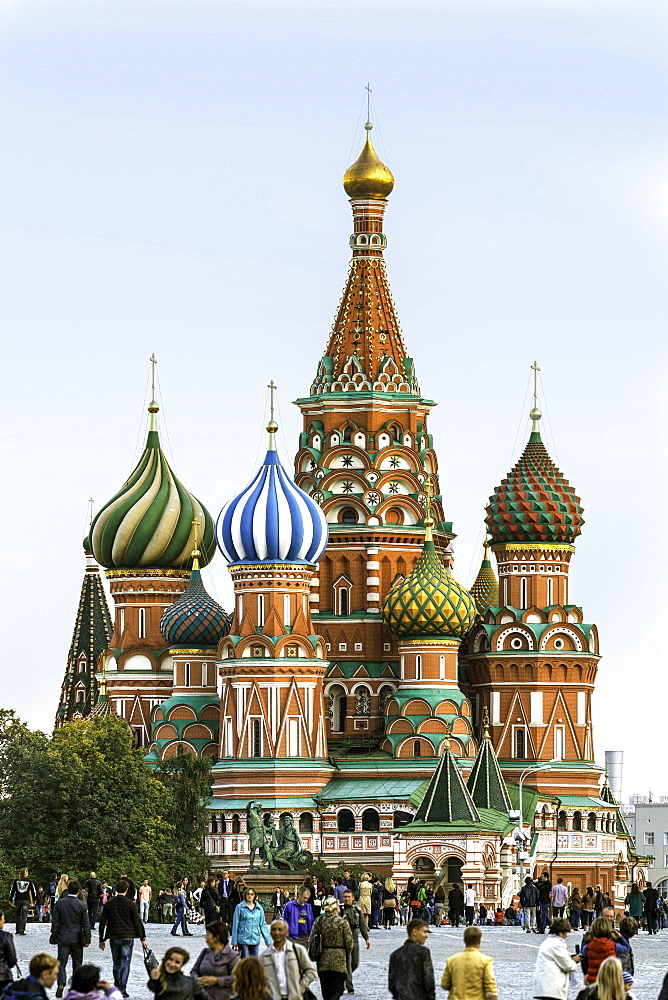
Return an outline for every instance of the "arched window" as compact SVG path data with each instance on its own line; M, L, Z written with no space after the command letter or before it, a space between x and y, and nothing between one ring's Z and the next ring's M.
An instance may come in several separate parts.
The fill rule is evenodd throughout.
M380 829L380 817L378 811L372 808L366 808L362 814L362 830L366 832L378 832Z
M384 716L385 708L388 698L392 696L393 692L392 688L385 686L380 689L379 694L379 705L378 710L380 717Z
M355 692L355 716L369 716L371 713L371 691L365 686L361 686Z
M347 616L349 613L349 590L345 587L339 588L339 616Z
M262 757L261 723L259 719L253 719L251 722L251 756L256 757Z
M397 828L408 825L413 820L413 816L408 812L400 810L395 810L393 817L393 823L395 828Z
M520 580L520 609L526 609L527 605L527 580L523 576Z
M418 680L422 679L422 657L418 653L415 660L415 679Z
M283 624L287 626L291 625L291 603L290 594L284 594L283 605L284 603L283 614L284 620Z
M339 833L350 833L355 831L355 822L354 815L350 809L341 809L337 815L337 829Z
M191 682L191 666L189 662L184 663L184 686L190 686Z
M232 821L232 834L239 834L241 830L239 815L237 814L233 814Z
M211 820L211 833L213 834L217 834L218 832L218 822L216 816L214 815Z
M588 814L587 823L587 832L596 832L596 813L592 812Z
M342 510L340 517L340 523L347 524L357 524L359 520L358 512L355 508L347 507Z
M413 742L413 757L421 757L421 741L418 740Z
M351 442L352 436L352 430L350 426L346 426L343 433L343 441L346 443Z
M547 580L547 606L550 607L553 603L553 578L549 577Z
M144 608L138 608L138 638L146 638L146 612Z
M341 686L336 686L329 691L329 707L332 732L340 733L345 731L345 722L347 715L347 700L345 691Z
M264 595L260 594L258 596L258 627L262 627L264 624L265 608L264 599Z
M299 822L299 833L313 833L313 814L305 812L300 815Z
M580 811L575 811L573 815L573 831L582 831L582 815Z
M557 825L558 830L566 830L567 826L567 818L565 810L561 810L558 815L558 827Z
M514 755L516 759L525 759L526 755L525 748L525 732L524 728L517 728L515 731L515 751Z
M222 834L226 833L227 829L227 825L225 819L223 815L218 815L218 832Z
M548 824L547 819L548 821L549 811L547 805L543 805L542 810L542 829L548 829Z
M506 577L503 581L503 602L504 606L508 606L508 580Z

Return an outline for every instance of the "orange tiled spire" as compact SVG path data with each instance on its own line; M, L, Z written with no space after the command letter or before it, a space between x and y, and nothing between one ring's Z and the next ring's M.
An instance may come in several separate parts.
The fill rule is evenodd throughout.
M419 394L420 390L414 375L412 359L407 357L386 274L383 253L387 241L383 231L383 218L388 196L392 191L394 179L390 171L378 158L371 141L371 121L366 122L367 135L364 147L357 161L346 172L342 185L350 198L353 213L354 231L349 241L353 254L348 278L331 333L327 348L311 393L348 391L352 388L361 391L386 391Z

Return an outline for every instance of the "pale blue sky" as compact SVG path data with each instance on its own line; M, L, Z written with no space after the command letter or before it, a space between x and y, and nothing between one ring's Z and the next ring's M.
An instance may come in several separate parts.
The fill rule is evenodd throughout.
M215 514L255 469L268 379L279 383L286 466L296 448L300 417L290 401L306 393L328 335L346 272L351 215L340 181L352 147L357 152L364 83L372 81L378 147L397 178L386 216L388 272L403 330L424 394L439 401L432 420L448 514L458 531L456 574L469 585L477 569L484 503L524 442L529 426L522 418L529 363L539 359L551 426L547 444L582 497L587 521L572 566L572 596L601 630L602 659L595 703L595 748L626 750L625 791L668 793L660 763L646 757L663 729L666 688L661 629L664 594L661 536L666 517L665 286L668 243L668 11L662 2L312 3L141 2L4 2L0 8L0 61L2 330L3 556L2 702L44 728L52 724L79 594L86 499L105 502L133 468L151 351L157 353L167 430L162 437L180 478ZM229 606L228 572L220 555L209 570L209 587Z

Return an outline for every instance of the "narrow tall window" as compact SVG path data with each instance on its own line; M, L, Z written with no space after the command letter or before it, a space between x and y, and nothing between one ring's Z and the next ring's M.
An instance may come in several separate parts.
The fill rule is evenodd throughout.
M440 680L445 680L445 656L440 654L439 663L439 674Z
M138 638L146 638L146 612L144 608L140 608L138 611Z
M565 755L565 730L563 726L556 726L554 734L554 758L557 760L563 760Z
M120 607L119 614L119 624L120 634L122 634L125 628L125 609Z
M563 582L563 589L564 599L563 601L564 605L568 605L568 580L566 577Z
M413 745L413 757L421 757L421 745L420 741L415 741Z
M208 664L203 662L202 667L202 686L208 686Z
M514 755L516 759L525 759L525 732L523 728L519 728L515 730L515 753Z
M520 608L524 610L527 606L527 583L526 578L522 577L520 580Z
M254 757L259 757L262 755L261 740L261 725L260 720L254 719L256 720L252 720L252 751L251 755Z
M290 595L285 593L283 600L283 614L284 620L283 624L288 627L291 623L291 608Z
M264 624L264 616L265 612L264 607L264 595L260 594L258 597L258 627L262 627Z
M191 683L191 666L189 662L184 663L184 686L189 687Z
M547 606L551 606L553 603L553 578L547 578Z
M503 602L504 606L508 606L508 580L506 577L503 581Z
M421 655L417 654L415 662L415 679L419 681L422 677L422 660Z
M345 587L341 587L339 590L339 616L347 616L349 613L349 590Z

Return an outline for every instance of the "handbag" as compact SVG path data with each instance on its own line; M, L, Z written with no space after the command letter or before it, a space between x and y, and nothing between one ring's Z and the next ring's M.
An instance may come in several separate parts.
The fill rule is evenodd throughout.
M321 957L323 950L323 944L321 928L321 917L319 917L313 925L309 939L308 950L309 957L316 962Z
M151 972L159 966L159 963L152 949L147 946L144 949L144 953L143 957L145 968L150 977Z

